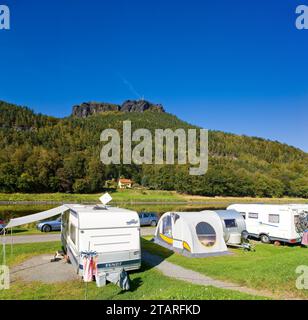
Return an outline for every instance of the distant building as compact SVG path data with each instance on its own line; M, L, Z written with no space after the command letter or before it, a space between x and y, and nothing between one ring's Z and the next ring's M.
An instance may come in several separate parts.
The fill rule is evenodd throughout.
M121 189L128 189L132 188L133 181L129 179L127 179L121 178L123 179L119 179L118 183L118 187Z

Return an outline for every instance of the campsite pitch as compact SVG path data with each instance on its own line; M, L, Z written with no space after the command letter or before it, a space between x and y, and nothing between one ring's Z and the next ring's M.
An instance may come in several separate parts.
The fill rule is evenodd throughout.
M63 259L55 262L51 262L52 254L44 254L28 259L20 264L15 266L11 269L11 279L12 283L19 281L30 282L39 281L43 283L55 283L67 281L78 280L79 278L76 274L76 272L71 264L66 263Z
M308 299L308 290L298 290L296 287L296 280L299 275L295 271L298 266L307 264L307 259L308 249L289 245L277 247L272 244L262 244L256 241L256 252L245 252L240 249L232 249L233 254L228 256L212 257L193 259L177 254L150 241L151 237L142 238L142 250L158 256L167 261L177 265L200 273L215 279L235 283L241 286L258 290L267 294L275 296L278 299Z
M87 298L93 300L118 300L116 299L139 300L147 299L154 300L158 299L169 300L173 299L188 300L196 299L201 300L239 300L264 299L260 297L234 291L215 288L211 286L203 286L189 283L167 277L147 264L143 263L142 269L130 274L131 284L131 290L126 292L121 291L121 289L115 285L111 284L101 288L97 288L95 283L89 283ZM27 300L60 300L85 299L85 284L79 279L64 279L69 269L60 267L59 272L64 274L64 277L57 275L50 284L46 279L48 271L40 271L37 276L25 275L23 279L16 277L9 290L0 290L0 299ZM18 244L14 246L14 254L11 256L8 251L7 262L12 270L21 270L23 266L27 268L28 272L32 273L43 268L47 270L51 267L59 266L58 262L52 263L46 268L47 258L51 258L54 252L60 248L60 242ZM46 264L40 267L36 264Z
M244 252L240 250L234 250L234 255L196 259L180 256L147 240L152 237L142 238L142 249L160 257L165 261L189 270L195 271L213 279L236 284L240 286L257 290L249 292L258 292L265 293L281 299L289 298L294 299L308 299L308 290L297 290L295 286L297 275L294 271L298 265L305 265L307 258L307 250L298 246L285 246L277 247L270 245L256 244L257 252ZM167 277L154 267L143 263L142 269L130 274L132 282L132 290L128 292L122 292L117 286L110 284L103 288L96 288L95 282L90 284L89 299L206 299L230 300L235 299L260 299L260 296L208 286L202 286ZM13 282L10 289L0 291L0 299L84 299L84 283L79 280L73 280L57 282L58 278L52 283L44 283L44 277L35 280L27 274L24 279ZM14 244L12 254L10 254L10 246L7 246L7 263L13 271L19 265L32 265L34 257L48 255L51 259L55 251L60 249L60 242L49 242L45 243Z

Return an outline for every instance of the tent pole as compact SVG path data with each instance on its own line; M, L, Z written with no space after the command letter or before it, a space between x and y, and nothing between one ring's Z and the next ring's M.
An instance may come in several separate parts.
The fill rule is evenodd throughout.
M86 282L85 285L85 300L87 300L88 296L88 282ZM89 240L88 247L88 253L90 250L90 242Z
M5 236L5 230L7 229L4 229L3 238L3 263L2 261L3 265L6 265L6 251Z
M10 256L12 260L13 248L13 240L12 229L14 228L11 228L11 249Z

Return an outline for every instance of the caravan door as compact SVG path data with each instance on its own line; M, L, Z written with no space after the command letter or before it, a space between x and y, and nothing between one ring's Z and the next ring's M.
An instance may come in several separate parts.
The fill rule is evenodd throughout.
M246 226L248 233L254 236L258 236L259 235L260 227L260 213L256 212L247 212L246 215Z
M61 222L61 239L62 245L64 249L65 251L67 247L67 240L69 233L69 221L70 211L68 208L64 213L63 211Z
M259 234L265 234L269 236L269 237L273 239L278 238L283 238L284 233L286 232L285 228L282 227L286 226L282 223L282 217L279 211L269 211L266 213L262 214L262 219L260 219L260 227Z
M172 223L173 237L173 247L178 249L183 250L183 225L182 220L177 213L172 213L171 216Z

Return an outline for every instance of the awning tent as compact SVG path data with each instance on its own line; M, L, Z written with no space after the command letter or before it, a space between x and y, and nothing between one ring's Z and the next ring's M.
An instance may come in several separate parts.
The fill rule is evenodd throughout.
M229 254L224 240L222 224L219 216L213 211L207 211L205 212L167 212L159 220L155 234L154 242L162 246L174 251L190 257L204 257L225 254Z
M12 219L9 222L5 227L7 229L26 224L46 219L63 213L68 208L64 205L57 207L49 210L34 214Z

